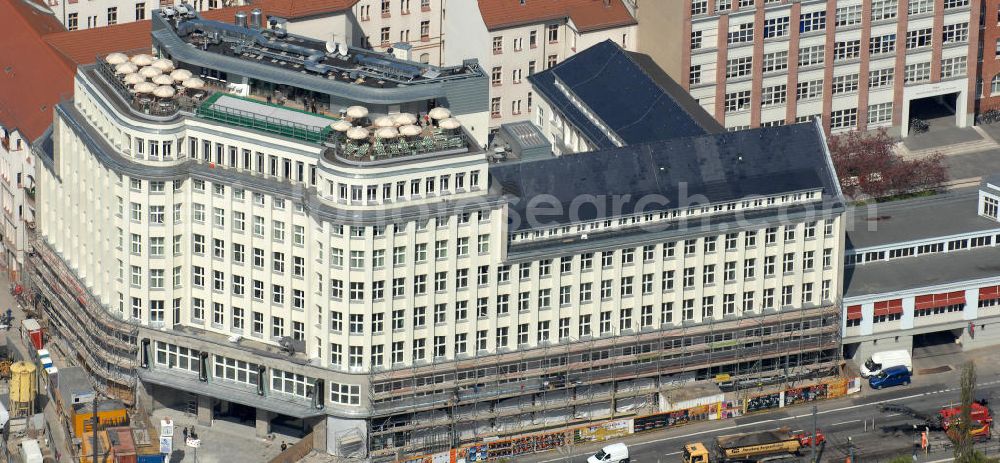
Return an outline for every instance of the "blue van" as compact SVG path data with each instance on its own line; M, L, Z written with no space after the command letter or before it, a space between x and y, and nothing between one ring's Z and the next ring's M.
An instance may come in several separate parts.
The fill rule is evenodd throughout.
M902 365L885 368L880 374L869 377L869 384L872 389L879 389L900 385L909 385L911 378L911 373L907 367Z

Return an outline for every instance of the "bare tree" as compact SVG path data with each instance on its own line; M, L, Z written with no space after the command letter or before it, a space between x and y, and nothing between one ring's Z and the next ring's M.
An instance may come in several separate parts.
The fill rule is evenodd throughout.
M958 430L955 436L955 446L954 451L955 463L974 463L980 460L980 456L975 454L971 432L971 409L974 398L976 379L975 364L970 360L964 364L960 381L961 389L960 393L961 405L960 419L958 425Z
M908 160L896 153L894 149L896 141L883 128L873 133L855 131L828 137L828 145L832 159L845 195L857 199L873 198L877 199L905 193L938 189L947 179L947 172L943 164L943 156L939 153L924 158Z

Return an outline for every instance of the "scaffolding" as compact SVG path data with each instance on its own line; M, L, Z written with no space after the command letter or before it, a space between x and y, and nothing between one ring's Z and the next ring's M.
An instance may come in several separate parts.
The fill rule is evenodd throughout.
M598 421L658 412L658 395L676 388L677 381L713 380L728 374L729 390L741 397L763 386L793 382L802 379L836 375L840 366L840 311L838 302L817 307L771 311L656 330L645 330L625 335L587 339L449 361L372 372L369 377L371 414L369 433L369 453L375 461L391 461L402 456L434 453L495 437L515 436L536 431L577 426ZM551 445L545 442L531 445Z
M35 302L41 304L44 318L48 325L62 341L59 345L61 349L78 359L94 378L96 391L104 395L118 399L129 405L134 405L137 379L138 326L116 318L87 290L74 273L43 239L36 239L32 244L34 251L29 258L26 274L30 283L40 296Z

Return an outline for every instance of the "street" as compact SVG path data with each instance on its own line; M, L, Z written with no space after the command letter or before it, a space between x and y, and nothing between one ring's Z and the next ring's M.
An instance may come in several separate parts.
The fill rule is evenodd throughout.
M816 402L722 421L699 422L679 427L634 435L621 440L629 446L631 463L680 462L683 445L690 442L709 442L714 436L787 427L794 431L811 433L813 426L812 404L817 406L817 428L826 435L827 441L822 454L822 461L844 461L850 452L848 437L853 445L856 458L866 461L885 461L897 455L910 455L919 442L919 432L914 432L914 425L921 422L905 415L879 413L878 405L891 402L905 405L923 413L932 414L942 407L959 403L958 375L965 358L976 360L978 376L976 398L988 399L993 407L1000 404L1000 353L975 351L914 359L916 371L949 365L949 371L915 376L913 385L872 392L865 384L860 394L833 400ZM583 462L605 443L578 444L570 447L518 458L518 462L537 463ZM939 432L930 435L931 454L917 459L922 462L938 461L952 456L945 436ZM990 453L998 449L994 438Z

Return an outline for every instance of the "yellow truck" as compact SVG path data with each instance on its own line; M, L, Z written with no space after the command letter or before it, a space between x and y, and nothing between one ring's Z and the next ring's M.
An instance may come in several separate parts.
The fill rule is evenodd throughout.
M791 458L797 458L800 450L803 446L802 436L792 434L787 427L773 430L718 436L708 445L699 442L685 445L683 457L684 463L754 463Z

